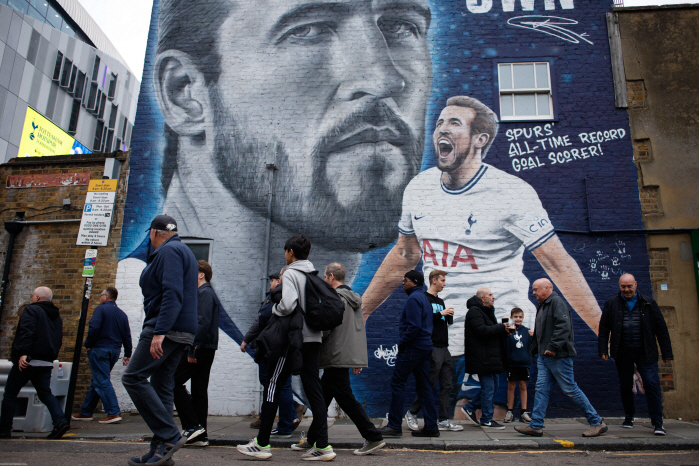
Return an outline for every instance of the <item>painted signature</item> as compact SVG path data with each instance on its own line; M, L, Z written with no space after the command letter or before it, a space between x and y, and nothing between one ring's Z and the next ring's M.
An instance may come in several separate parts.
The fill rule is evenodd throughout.
M529 15L527 16L521 16L510 18L507 23L513 26L536 31L551 35L575 44L584 41L592 45L594 43L587 39L588 35L587 33L578 34L562 26L571 26L579 23L574 20L566 18L551 16L545 16Z
M376 358L385 360L388 366L393 367L395 364L395 360L397 356L398 352L398 345L396 344L391 348L385 348L381 345L374 351L374 355Z

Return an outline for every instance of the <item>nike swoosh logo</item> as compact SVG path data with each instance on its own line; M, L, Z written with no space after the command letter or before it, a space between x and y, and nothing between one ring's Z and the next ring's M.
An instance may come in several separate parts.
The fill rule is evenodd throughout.
M422 216L420 217L414 216L414 219L417 220L424 218L426 216Z

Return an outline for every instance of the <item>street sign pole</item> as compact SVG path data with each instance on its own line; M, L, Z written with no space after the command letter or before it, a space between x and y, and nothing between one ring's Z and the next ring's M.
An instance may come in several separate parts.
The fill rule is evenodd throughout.
M67 395L65 411L65 419L70 425L72 413L79 366L83 342L88 309L93 283L94 270L97 253L97 248L91 248L86 251L83 273L85 280L82 303L74 350L69 387Z

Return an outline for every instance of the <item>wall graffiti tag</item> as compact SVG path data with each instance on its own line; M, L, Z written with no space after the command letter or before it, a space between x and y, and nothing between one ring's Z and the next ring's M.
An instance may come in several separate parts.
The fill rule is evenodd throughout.
M507 22L508 25L535 31L554 36L572 43L577 44L583 41L591 45L595 45L588 38L588 33L577 33L563 26L570 26L577 25L578 21L571 19L553 16L543 16L529 15L510 18Z

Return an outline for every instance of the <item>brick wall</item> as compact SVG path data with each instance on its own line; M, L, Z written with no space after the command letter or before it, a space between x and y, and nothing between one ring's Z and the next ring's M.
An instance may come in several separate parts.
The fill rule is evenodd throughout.
M38 224L27 224L15 238L7 294L0 318L0 358L9 358L17 323L23 309L28 303L33 289L39 286L47 286L53 290L53 302L60 310L63 321L63 342L58 360L72 362L85 281L81 274L86 247L76 245L80 222ZM129 153L60 156L40 158L16 158L0 166L0 222L12 221L16 211L26 212L25 221L72 220L81 218L88 186L37 187L13 189L5 187L8 175L37 175L88 172L91 180L102 179L106 157L115 157L122 162L122 166L108 245L99 248L87 322L98 303L101 289L115 284L127 181ZM82 351L74 408L81 404L89 386L91 376L85 350ZM4 263L10 234L3 230L0 234L0 249ZM63 209L63 199L71 199L70 209Z

